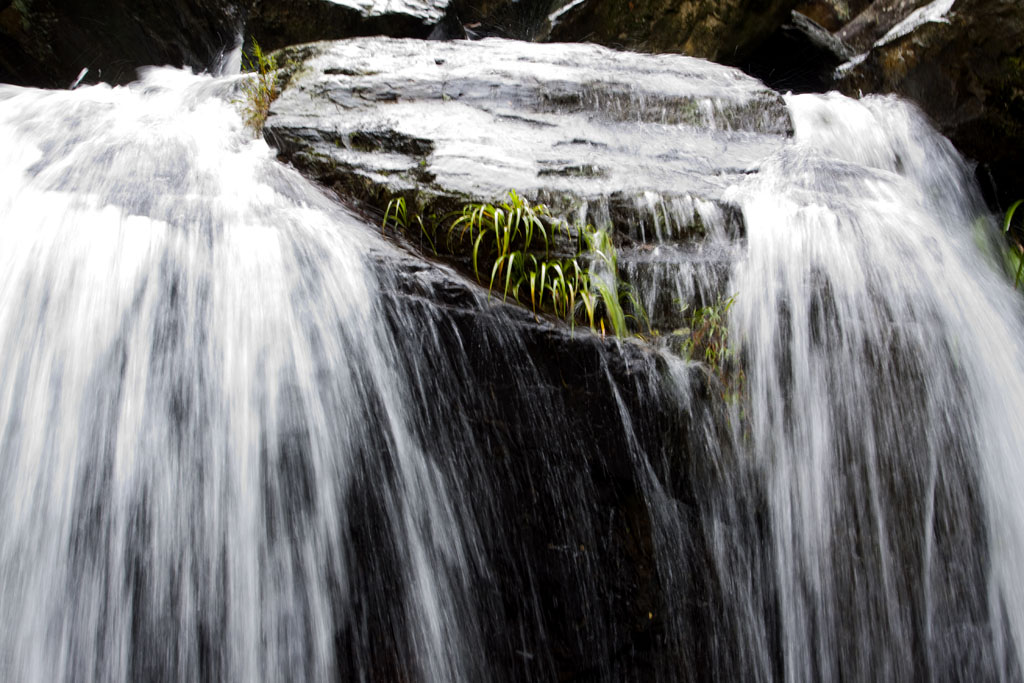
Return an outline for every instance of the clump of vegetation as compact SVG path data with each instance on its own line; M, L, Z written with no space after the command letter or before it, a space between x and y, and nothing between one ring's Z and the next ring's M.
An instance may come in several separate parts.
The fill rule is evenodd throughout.
M594 330L624 336L639 328L647 320L630 286L619 279L616 252L609 233L589 225L568 226L565 222L552 216L542 204L531 204L514 191L509 191L506 200L496 203L470 203L446 217L410 215L403 198L392 199L385 212L383 226L424 236L436 254L439 236L445 236L448 250L456 254L464 244L470 252L473 275L492 292L500 292L503 297L531 307L534 313L549 312L573 325L584 322Z
M426 238L433 252L437 253L434 235L436 231L436 218L429 223L431 229L420 214L409 215L404 197L399 197L391 200L387 206L382 223L382 230L386 231L389 225L408 236L413 226L418 226L420 235Z
M536 313L550 313L573 325L584 324L603 334L660 336L659 331L650 329L648 318L632 287L619 278L618 256L609 231L584 224L571 226L551 215L543 204L532 204L512 190L504 201L496 203L470 203L443 216L410 212L403 197L394 198L387 204L382 223L383 231L395 230L429 245L436 255L439 244L453 254L465 256L476 279L491 292L529 307ZM674 349L689 360L701 361L718 381L724 401L737 402L744 392L745 377L727 327L727 315L737 299L735 294L689 312L683 307L687 327L673 332Z
M679 331L682 338L680 350L689 360L701 360L719 380L723 390L723 398L736 399L742 392L745 376L739 365L735 347L730 343L729 332L726 322L728 314L735 302L736 294L726 298L720 298L713 304L693 309L688 318L688 328Z
M242 98L238 102L241 106L241 112L245 125L252 130L255 135L259 135L269 114L270 105L279 95L277 76L278 67L275 58L264 53L256 40L252 37L252 48L251 55L246 56L244 62L245 70L255 74L241 84Z
M1005 215L1004 222L1003 231L1011 241L1007 254L1008 265L1010 269L1015 275L1015 288L1019 286L1024 275L1024 248L1018 236L1010 234L1010 230L1016 212L1021 205L1024 204L1024 200L1019 200L1012 204Z

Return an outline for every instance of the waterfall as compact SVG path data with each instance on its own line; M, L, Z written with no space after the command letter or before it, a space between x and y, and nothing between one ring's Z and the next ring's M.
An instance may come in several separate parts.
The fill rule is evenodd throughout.
M646 340L607 340L502 304L466 279L383 238L379 229L276 160L274 150L242 128L234 99L238 80L154 68L129 87L44 91L0 86L0 503L0 676L15 681L542 681L839 680L1018 680L1024 643L1024 469L1018 460L1024 439L1024 310L998 264L996 233L963 161L911 106L892 98L788 97L795 130L719 201L642 193L623 271L658 320L678 320L678 308L736 295L727 323L745 379L727 398L709 369Z
M363 224L275 160L267 145L241 129L227 82L167 69L152 71L130 88L89 87L70 93L3 88L0 117L3 193L0 206L0 595L0 669L5 680L322 680L337 675L336 634L358 614L357 551L386 562L395 546L403 553L387 581L397 597L396 645L407 648L408 675L424 681L467 680L459 648L473 646L472 635L456 620L462 595L456 585L471 563L452 495L410 424L392 340L381 318L377 283L363 253L376 242ZM361 536L354 508L378 505L391 538Z
M769 622L745 622L751 648L779 639L781 660L759 678L791 680L990 680L1015 675L1007 663L1024 648L1024 608L1020 577L1024 548L1024 511L1018 499L1024 478L1020 449L1024 441L1024 331L1020 299L990 256L992 227L964 162L909 104L890 98L849 99L836 95L788 97L796 131L795 143L768 160L759 173L730 193L747 218L748 250L734 266L729 289L738 295L729 325L742 342L749 400L747 433L735 436L765 492L769 528L767 557L774 576L773 586L747 586L747 604L778 601Z

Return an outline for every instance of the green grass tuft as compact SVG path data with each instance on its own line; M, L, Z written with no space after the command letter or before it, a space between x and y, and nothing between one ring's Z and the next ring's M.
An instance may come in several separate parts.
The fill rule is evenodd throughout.
M596 229L589 224L570 227L563 221L552 216L543 204L532 204L514 191L509 191L505 200L497 203L468 203L460 210L441 218L410 215L403 197L393 199L387 204L382 227L385 231L390 227L411 236L414 231L426 239L436 254L437 237L443 235L449 253L469 253L472 273L490 292L529 306L534 313L549 312L574 326L583 322L596 331L624 336L639 329L648 320L631 287L619 279L616 253L609 231Z
M244 64L246 70L254 75L242 83L241 90L243 97L237 101L241 106L241 112L244 123L257 136L261 133L269 113L270 105L279 95L277 76L278 67L275 58L264 54L257 41L252 37L252 54L246 57Z
M735 348L731 343L727 322L728 314L735 302L736 294L726 298L719 298L714 304L694 309L689 316L687 329L681 330L682 336L680 351L689 359L703 362L720 382L724 398L734 400L742 394L745 377L739 365Z

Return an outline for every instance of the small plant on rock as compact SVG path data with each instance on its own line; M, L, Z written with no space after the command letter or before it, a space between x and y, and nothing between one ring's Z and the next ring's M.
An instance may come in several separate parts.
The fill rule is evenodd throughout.
M511 256L514 250L529 252L536 251L537 240L542 241L545 254L550 254L550 243L546 220L550 218L544 205L531 205L513 190L508 192L508 201L495 204L480 203L467 204L449 229L449 245L456 233L460 242L468 235L472 244L473 269L477 271L481 248L487 253L492 253L499 262ZM559 222L551 222L550 225L557 226Z
M242 83L241 90L243 98L237 102L241 105L241 112L245 125L252 130L255 135L259 135L269 114L270 105L279 95L277 80L277 63L273 56L265 55L257 41L252 38L252 54L245 58L244 65L247 71L253 72L254 75Z
M460 244L467 244L473 274L491 292L501 292L502 296L530 306L534 313L548 311L574 325L583 320L593 329L601 332L610 331L619 336L629 334L628 321L646 320L631 289L619 280L616 254L609 232L578 224L572 231L565 222L552 217L543 205L530 203L514 191L510 191L505 201L494 203L470 203L445 218L424 220L421 216L409 214L404 199L397 198L388 203L382 228L392 227L410 236L415 225L435 250L436 236L445 230L448 250L455 254ZM626 313L627 309L642 312L637 317Z
M406 201L403 197L398 197L391 200L387 205L382 223L382 230L386 230L389 225L407 235L412 231L412 226L418 226L420 234L425 237L433 252L437 253L434 237L436 226L433 222L425 222L422 216L418 214L409 215L407 208Z
M734 294L726 299L720 298L713 304L694 309L688 320L688 328L680 331L684 337L679 349L688 359L702 361L721 383L724 398L736 398L742 390L744 375L737 362L735 349L730 342L729 331L726 323L728 314L735 302L737 296Z
M468 204L448 231L450 241L457 235L458 242L469 236L472 246L472 262L474 273L482 282L481 262L491 262L487 287L494 292L496 284L504 295L524 303L527 290L532 311L549 310L574 326L578 320L585 320L589 327L602 333L609 331L620 337L629 334L627 319L639 320L637 316L626 315L623 303L629 304L633 310L639 310L639 305L630 288L619 280L616 253L609 233L589 225L576 225L573 230L563 221L551 217L544 205L531 205L515 192L510 190L507 201L496 204ZM551 255L559 236L571 244L574 234L576 239L572 256L558 258Z
M632 286L618 277L618 256L610 234L607 230L596 229L588 225L578 231L586 244L591 261L588 271L591 276L591 284L597 293L595 304L599 302L603 309L603 317L600 322L604 331L603 320L607 319L616 336L624 336L628 333L629 321L633 320L633 328L645 328L650 331L649 319ZM587 310L593 328L593 313L588 306Z

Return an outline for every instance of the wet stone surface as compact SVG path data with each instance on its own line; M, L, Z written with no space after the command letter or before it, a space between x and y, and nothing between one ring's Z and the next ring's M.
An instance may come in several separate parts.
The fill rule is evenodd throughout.
M499 199L509 188L566 209L594 201L642 207L645 195L718 201L723 190L750 171L791 133L791 123L781 97L737 70L677 55L638 55L590 45L532 44L496 39L444 43L374 38L315 44L296 49L281 60L301 63L281 97L274 103L265 134L285 158L321 182L351 196L377 203L397 194L416 194L424 205L434 196L458 201Z
M291 76L266 125L266 136L284 159L343 198L360 202L383 214L390 200L402 196L412 212L441 216L470 202L496 202L511 189L569 222L610 228L618 253L618 273L632 288L656 328L671 330L685 325L685 311L712 303L729 293L721 291L744 234L742 214L724 198L727 190L758 170L760 162L788 143L793 127L781 96L739 70L680 55L640 55L591 45L535 44L498 39L446 43L374 38L305 45L283 53L278 63L291 63ZM439 249L441 259L472 274L471 243ZM433 251L412 229L411 244L432 257Z

